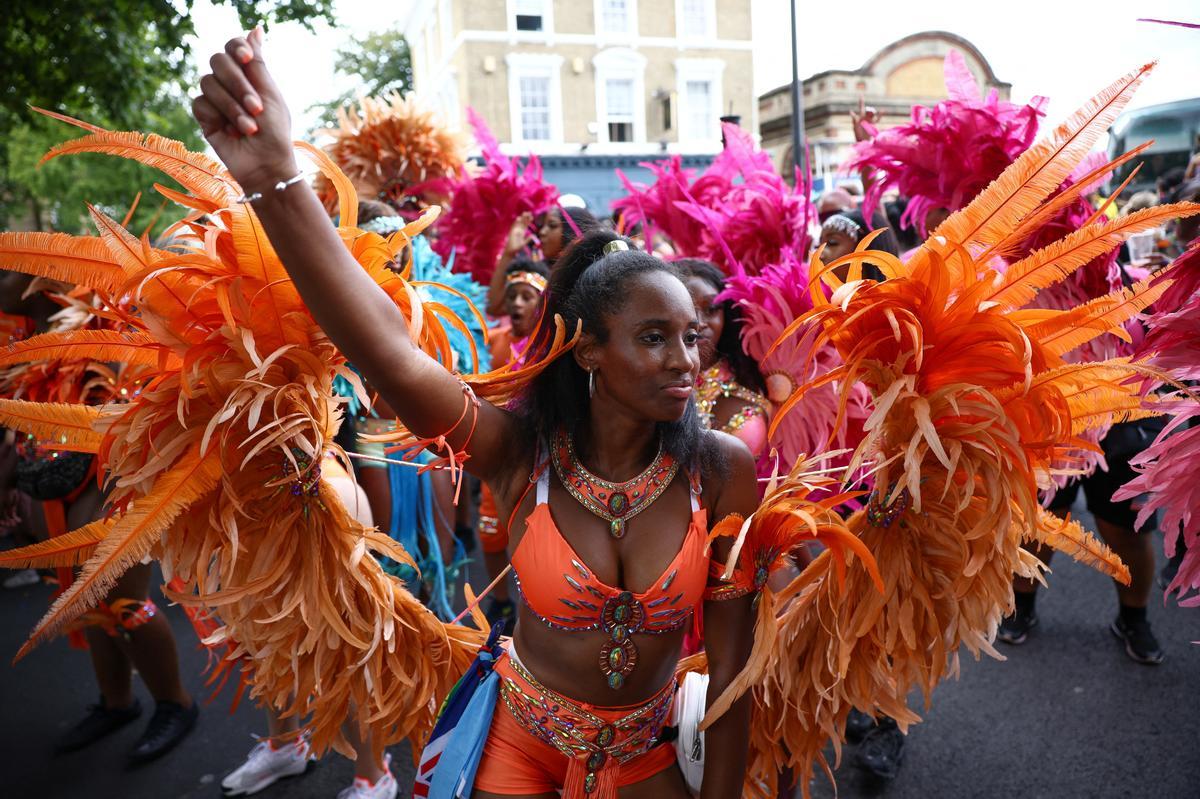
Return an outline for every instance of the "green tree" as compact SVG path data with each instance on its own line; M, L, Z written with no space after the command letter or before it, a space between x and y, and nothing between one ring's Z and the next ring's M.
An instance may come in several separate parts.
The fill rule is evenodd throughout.
M126 159L96 154L67 155L40 165L41 157L57 144L84 134L83 131L56 120L40 117L14 128L2 144L3 160L9 165L0 190L0 213L7 213L10 218L4 225L13 222L38 230L57 230L75 233L94 232L88 213L89 202L117 220L122 219L140 193L141 200L129 228L140 234L162 211L164 200L153 188L155 181L179 190L177 185L159 172ZM181 141L192 150L199 150L204 146L187 104L169 96L143 109L143 129ZM180 217L179 210L169 206L152 232L158 232Z
M195 32L190 14L195 0L9 0L0 14L0 121L0 228L19 222L42 229L76 230L86 219L85 199L109 207L121 215L140 190L147 202L133 222L146 223L158 205L145 192L151 188L155 173L138 165L100 156L62 158L37 169L38 160L53 145L82 133L30 111L30 105L58 110L107 128L151 131L182 140L194 149L203 146L189 113L187 91L194 82L189 65L189 36ZM292 20L308 25L318 18L333 23L333 0L212 0L235 8L244 28Z
M0 17L0 74L5 77L0 89L0 107L18 122L24 119L27 104L75 109L92 108L114 123L131 125L140 121L139 108L157 96L162 85L187 79L188 37L195 32L190 13L195 0L8 0ZM259 23L297 21L307 25L319 17L333 24L333 0L213 0L236 8L242 25L248 29Z
M335 68L339 73L354 77L358 82L356 87L329 102L312 106L310 110L322 109L321 122L327 125L336 124L336 110L357 100L360 95L377 96L395 92L404 93L412 88L412 70L410 49L405 37L397 31L385 31L378 33L372 33L360 39L353 39L346 45L336 50Z

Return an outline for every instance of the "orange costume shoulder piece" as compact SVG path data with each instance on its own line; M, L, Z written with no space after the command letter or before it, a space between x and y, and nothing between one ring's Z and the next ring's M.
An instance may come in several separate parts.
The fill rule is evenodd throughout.
M38 360L53 345L56 357L126 362L150 370L142 390L125 405L44 404L0 399L0 423L55 441L59 449L96 453L100 467L112 482L111 517L10 556L55 566L83 562L81 577L54 604L20 654L62 629L96 603L127 567L151 553L175 583L168 596L190 607L217 608L223 626L212 639L237 641L234 654L250 664L251 697L284 715L307 719L314 749L353 752L341 729L349 707L358 707L359 735L371 734L378 760L384 747L408 737L421 740L433 725L437 699L447 694L484 638L477 630L443 624L381 567L368 550L410 564L412 558L386 536L355 521L322 471L343 411L331 385L336 375L358 380L309 314L249 205L236 202L243 191L216 161L156 135L111 132L81 123L87 135L54 148L48 157L87 152L124 156L157 167L188 192L159 189L188 212L172 230L172 249L158 249L93 208L98 237L0 233L0 267L86 285L107 297L130 296L137 310L125 331L81 331L29 338L4 354L7 363ZM422 302L406 278L387 267L436 211L387 238L355 228L357 198L346 180L320 151L308 149L339 193L341 237L348 251L405 313L416 345L448 364L451 351L445 325L456 323ZM523 375L493 376L503 392L517 390Z
M1154 370L1123 358L1086 365L1064 362L1069 351L1101 335L1125 335L1121 324L1153 302L1171 281L1137 285L1069 310L1027 309L1030 299L1136 231L1152 228L1168 218L1199 213L1200 205L1185 204L1149 209L1112 222L1102 217L997 272L989 265L1022 241L1022 222L1081 186L1051 196L1125 105L1151 64L1120 79L1024 154L966 208L948 218L907 262L871 249L869 236L856 251L825 266L813 258L812 311L795 321L784 334L790 344L796 335L810 359L831 342L843 359L839 366L798 389L779 409L773 427L813 389L832 381L866 386L873 408L846 474L862 466L872 469L875 488L866 507L847 521L872 557L843 562L823 552L783 594L789 601L766 632L771 644L756 648L751 679L739 679L739 689L753 691L755 708L746 796L764 797L780 771L790 767L805 790L828 742L839 752L849 709L888 714L904 728L920 719L907 705L910 691L920 688L927 702L940 679L956 670L959 649L996 655L991 645L999 620L1012 606L1012 577L1040 577L1040 563L1020 546L1030 540L1062 550L1123 582L1130 578L1120 559L1076 525L1041 512L1037 490L1050 484L1055 462L1091 428L1144 414L1134 378ZM863 278L863 263L877 265L887 278L882 283ZM844 283L832 270L849 268Z

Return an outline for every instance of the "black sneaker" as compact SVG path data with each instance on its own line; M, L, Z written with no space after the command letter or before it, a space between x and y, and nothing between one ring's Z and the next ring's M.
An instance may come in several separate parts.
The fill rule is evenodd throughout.
M857 757L858 765L876 777L885 780L891 780L897 775L904 753L905 736L898 728L894 720L887 717L881 717L875 727L866 734L858 748Z
M1002 619L997 632L997 640L1012 645L1020 645L1026 641L1030 632L1038 623L1038 618L1035 612L1025 613L1017 611Z
M131 705L125 708L111 709L106 707L103 699L97 704L88 706L88 714L56 742L55 751L61 753L78 750L113 732L131 722L140 716L142 709L139 701L135 698Z
M1156 665L1161 664L1164 658L1164 652L1152 632L1150 623L1145 620L1126 624L1119 616L1110 626L1111 631L1116 637L1124 642L1126 654L1137 663L1148 665Z
M511 636L515 627L516 619L516 606L513 600L501 600L492 598L485 615L491 627L500 622L504 623L503 635Z
M853 707L848 714L845 730L845 738L848 743L859 744L869 732L876 727L875 718Z
M153 715L145 731L129 755L129 765L135 765L151 761L165 754L173 748L189 733L196 723L199 711L197 702L193 701L190 707L185 708L177 703L166 701L158 701Z

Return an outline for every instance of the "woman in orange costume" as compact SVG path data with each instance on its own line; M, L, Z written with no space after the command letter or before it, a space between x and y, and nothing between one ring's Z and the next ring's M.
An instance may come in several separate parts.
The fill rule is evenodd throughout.
M691 298L673 269L611 234L589 235L564 256L551 284L546 310L583 329L571 356L557 359L539 376L516 411L464 396L464 385L414 346L399 310L351 260L311 190L297 179L286 107L261 57L261 33L233 40L212 61L215 75L204 78L194 111L208 140L253 201L258 217L315 318L416 435L447 439L475 474L492 484L501 516L528 521L511 529L515 568L527 591L515 633L513 654L497 664L505 685L476 781L475 796L545 796L560 788L567 796L628 797L686 796L671 748L653 746L669 705L684 625L704 591L710 564L704 550L706 509L715 517L752 513L758 504L753 460L740 442L702 430L691 398L698 367L698 326ZM706 605L712 696L730 684L747 659L751 643L751 597L742 596ZM703 797L729 797L740 793L745 764L750 703L742 699L709 728ZM588 757L569 757L559 749L536 748L537 705L550 700L580 711L572 720L592 750ZM520 547L526 535L545 540L548 546ZM548 328L533 343L536 351L549 336ZM723 541L713 556L728 553Z

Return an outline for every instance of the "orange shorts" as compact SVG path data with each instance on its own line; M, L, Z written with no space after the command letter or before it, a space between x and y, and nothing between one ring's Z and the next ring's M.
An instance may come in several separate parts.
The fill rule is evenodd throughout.
M568 757L550 744L535 737L518 723L503 701L498 700L489 732L475 778L474 787L479 790L502 795L534 795L562 790L565 783L569 764ZM643 754L622 764L616 774L615 787L622 787L643 781L674 765L676 761L675 747L668 744L658 744ZM590 713L606 721L615 721L636 708L607 708L587 707ZM507 654L498 660L495 669L502 679L515 679L524 682L513 670Z

